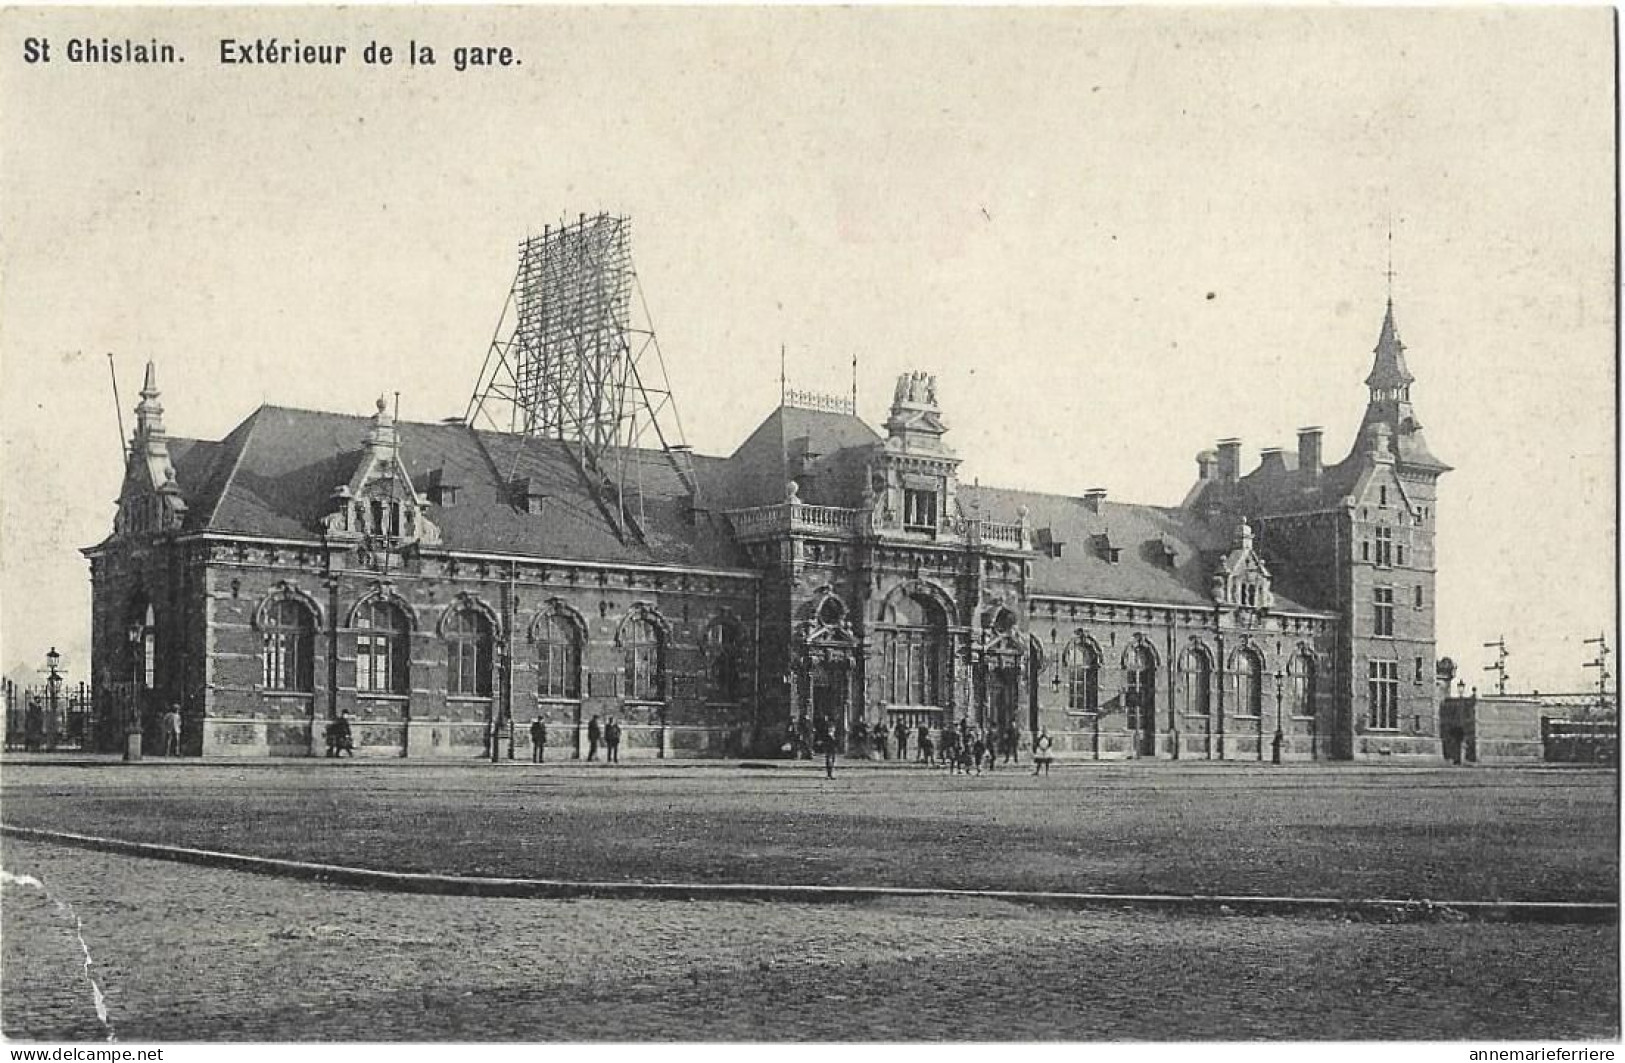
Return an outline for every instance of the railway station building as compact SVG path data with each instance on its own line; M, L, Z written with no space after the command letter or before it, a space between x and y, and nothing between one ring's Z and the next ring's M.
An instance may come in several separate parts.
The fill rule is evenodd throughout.
M1435 670L1436 481L1449 468L1431 453L1411 403L1412 378L1390 304L1380 326L1362 426L1335 462L1316 427L1243 469L1241 442L1228 438L1196 455L1193 486L1177 506L1122 502L1097 489L1047 494L974 485L952 443L953 406L924 372L900 377L884 425L868 425L847 400L790 393L728 457L628 451L636 497L591 475L570 442L445 423L398 422L387 408L336 413L263 405L218 441L169 434L155 366L147 367L112 534L87 550L93 586L93 684L100 706L121 706L155 734L157 716L178 705L189 754L320 757L327 722L347 714L360 756L420 758L526 757L532 719L547 721L551 757L584 756L589 721L619 721L625 757L777 756L796 719L829 720L844 744L858 726L1018 725L1026 740L1046 729L1060 757L1258 760L1438 759L1441 755ZM170 393L179 421L201 397ZM112 710L100 711L109 747L118 743Z

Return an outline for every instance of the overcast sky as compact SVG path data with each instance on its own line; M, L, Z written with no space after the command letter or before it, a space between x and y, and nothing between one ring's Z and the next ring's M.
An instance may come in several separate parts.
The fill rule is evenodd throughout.
M860 413L878 424L900 371L933 371L965 478L1070 494L1101 484L1117 499L1173 505L1195 477L1194 455L1221 436L1292 447L1299 425L1324 425L1331 459L1349 448L1382 315L1391 216L1395 305L1431 447L1451 465L1439 502L1439 649L1483 681L1484 642L1506 635L1515 687L1574 690L1590 679L1580 639L1613 627L1615 554L1612 24L1609 10L1457 10L879 10L5 11L0 17L0 427L4 442L0 652L8 674L58 645L78 678L87 668L90 588L80 549L107 535L122 470L105 353L117 352L127 426L144 361L155 359L171 434L218 438L263 402L366 414L379 392L400 390L403 417L430 420L462 413L512 278L517 241L560 217L608 209L633 217L634 255L690 440L701 452L728 453L778 401L778 345L788 344L791 385L846 392L851 355L860 357ZM188 59L176 67L24 65L25 36L172 39ZM218 39L262 36L350 44L345 68L220 67ZM437 68L368 68L354 60L368 39L433 44ZM487 43L513 46L522 66L454 73L451 47Z

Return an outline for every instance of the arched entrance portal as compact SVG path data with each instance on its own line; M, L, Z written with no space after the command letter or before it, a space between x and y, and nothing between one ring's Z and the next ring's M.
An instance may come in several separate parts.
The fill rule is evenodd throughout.
M1021 724L1019 707L1020 673L1019 660L1007 664L999 663L991 665L987 672L987 680L989 724L1000 733L1011 723Z
M828 722L841 740L852 731L853 719L850 695L850 666L845 657L831 657L812 661L809 671L809 703L815 734Z
M1024 637L1019 631L1014 613L1009 608L997 607L984 615L978 652L982 700L980 705L979 724L1001 735L1011 725L1022 726L1022 681L1025 668Z

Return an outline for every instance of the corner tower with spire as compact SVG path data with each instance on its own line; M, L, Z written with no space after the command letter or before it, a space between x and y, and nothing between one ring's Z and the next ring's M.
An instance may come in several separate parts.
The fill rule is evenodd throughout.
M185 520L187 508L176 480L176 472L170 455L154 362L146 364L140 403L135 408L136 424L127 453L125 481L121 490L115 528L119 534L176 531Z
M1402 754L1436 758L1439 749L1436 668L1435 527L1438 478L1451 468L1432 453L1411 400L1412 376L1389 297L1367 381L1368 403L1357 438L1336 479L1348 534L1337 567L1341 574L1340 596L1346 602L1344 651L1349 677L1353 732L1351 754L1360 759Z
M1243 476L1239 442L1230 439L1198 457L1198 478L1183 507L1217 526L1231 527L1245 513L1256 532L1257 552L1269 564L1274 589L1294 600L1339 614L1336 650L1320 659L1317 680L1334 685L1333 718L1317 720L1314 755L1343 759L1403 758L1435 761L1440 758L1435 670L1435 528L1438 479L1451 468L1431 451L1412 400L1415 382L1389 295L1365 384L1369 395L1359 428L1343 460L1323 466L1320 428L1300 429L1297 449L1265 448L1258 466Z

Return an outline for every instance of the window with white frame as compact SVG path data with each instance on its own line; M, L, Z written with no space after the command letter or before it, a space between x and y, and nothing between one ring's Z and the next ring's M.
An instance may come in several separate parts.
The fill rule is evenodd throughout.
M664 697L663 642L660 629L646 617L634 616L623 626L621 634L625 687L623 694L626 699L640 701L658 701Z
M1394 592L1392 587L1377 587L1373 589L1374 609L1374 634L1379 637L1394 637Z
M883 666L882 698L889 703L924 706L941 706L944 702L942 677L946 660L947 645L946 618L941 608L928 599L905 595L886 607L881 633Z
M1368 664L1368 692L1369 728L1376 730L1393 730L1398 728L1399 712L1399 689L1397 660L1370 660Z
M262 639L262 686L268 690L295 692L311 692L314 688L313 650L314 646L314 622L309 609L299 601L285 598L272 602L266 611Z
M1188 652L1183 678L1186 712L1199 715L1209 715L1211 711L1212 689L1212 663L1206 651L1194 649Z
M1234 688L1236 697L1234 711L1238 715L1259 717L1262 713L1262 662L1257 652L1251 649L1243 649L1232 658Z
M906 489L904 493L904 527L913 530L934 530L937 526L937 492L929 490Z
M463 608L454 613L446 622L446 636L448 644L448 693L452 695L488 697L492 694L493 658L494 641L490 622L484 614L473 608Z
M1099 712L1099 658L1094 648L1089 643L1075 639L1063 653L1062 665L1066 680L1068 695L1068 711L1079 714L1091 714Z
M553 614L544 618L537 628L537 651L538 695L545 699L576 700L580 698L581 646L580 634L576 624L566 617L558 614Z
M386 601L374 600L362 605L357 611L355 619L356 637L356 689L361 693L384 694L405 694L409 692L408 675L409 628L406 616L395 604Z
M1375 563L1379 566L1391 566L1393 562L1393 532L1391 527L1379 526L1374 529L1375 541Z

